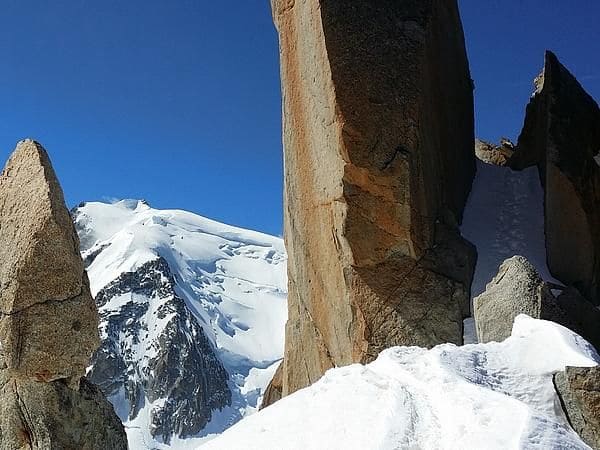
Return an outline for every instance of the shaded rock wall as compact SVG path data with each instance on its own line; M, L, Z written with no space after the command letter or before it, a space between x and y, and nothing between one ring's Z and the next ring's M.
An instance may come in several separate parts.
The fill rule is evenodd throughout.
M279 32L283 96L285 185L285 236L288 253L289 305L282 387L283 396L315 381L330 367L372 360L383 348L400 344L432 345L462 340L462 317L468 314L469 291L476 251L456 231L474 174L472 89L457 3L438 0L398 2L394 1L306 1L272 0L273 14Z
M600 305L600 156L600 110L596 102L585 91L575 78L558 60L554 54L547 51L543 73L536 80L536 92L527 108L524 126L518 141L517 151L508 163L515 170L535 165L539 167L541 180L545 190L545 229L548 265L553 275L566 284L577 288L588 300Z

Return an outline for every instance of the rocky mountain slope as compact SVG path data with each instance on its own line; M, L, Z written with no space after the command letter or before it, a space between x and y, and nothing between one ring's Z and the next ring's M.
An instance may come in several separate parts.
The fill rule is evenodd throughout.
M553 275L567 285L575 288L590 302L600 306L600 165L598 156L600 152L600 108L597 103L553 53L548 51L545 56L544 68L536 80L536 90L527 107L524 125L519 137L515 153L507 163L515 170L537 165L544 190L546 247L548 256L548 265Z
M81 240L82 253L100 314L101 347L92 361L88 377L106 393L126 427L131 448L192 448L214 433L219 433L256 408L283 354L284 324L287 316L286 297L286 259L281 239L221 224L184 211L153 209L143 201L125 200L113 204L87 203L75 208L72 215Z
M330 370L316 383L284 398L256 414L245 419L202 448L207 450L244 448L249 450L278 449L297 450L346 449L414 449L461 450L551 449L590 450L571 428L559 405L560 401L553 384L553 373L564 369L566 365L595 366L600 362L600 356L581 338L562 326L522 315L516 319L511 336L505 342L459 346L444 344L430 350L414 347L395 347L382 352L377 360L367 365L356 364Z

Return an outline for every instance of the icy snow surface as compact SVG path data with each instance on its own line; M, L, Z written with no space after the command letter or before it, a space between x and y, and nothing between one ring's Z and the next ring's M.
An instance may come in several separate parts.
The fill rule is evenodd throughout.
M463 236L477 247L478 259L472 287L472 296L474 297L484 292L486 286L498 272L500 264L506 259L516 255L521 255L528 259L544 280L553 280L547 267L544 231L543 190L540 182L537 168L533 167L517 172L507 168L484 163L477 160L477 172L466 208L461 229Z
M528 259L545 281L557 282L550 274L546 261L544 226L543 190L540 182L537 167L532 167L518 172L506 167L500 167L477 160L477 172L469 199L466 206L461 229L462 235L477 247L478 257L472 287L472 299L483 292L488 284L498 272L499 267L504 260L515 255L521 255ZM477 343L473 319L466 319L465 324L465 343Z
M600 359L590 345L569 330L551 322L536 320L521 314L515 321L511 337L501 343L476 344L459 347L446 343L429 350L416 347L396 347L383 351L376 361L365 366L357 364L329 370L320 381L283 399L262 411L244 419L215 439L202 446L202 450L255 450L402 449L437 450L588 449L568 424L563 414L553 387L552 374L568 365L581 366L596 366Z
M158 210L139 200L123 200L113 204L90 202L78 208L76 218L82 246L82 257L97 254L88 270L93 295L124 272L134 271L147 262L161 256L167 261L177 283L178 293L203 326L205 333L216 349L219 358L231 376L232 406L215 413L199 439L174 439L170 447L153 440L149 432L149 412L153 405L148 401L135 420L126 423L131 449L160 448L186 449L196 447L209 435L219 433L243 416L256 411L264 391L283 355L284 329L287 313L286 257L283 242L280 238L223 224L180 210ZM130 301L131 295L113 298L103 309L119 310L119 301ZM116 411L123 410L124 406L114 397ZM144 359L150 355L139 355Z

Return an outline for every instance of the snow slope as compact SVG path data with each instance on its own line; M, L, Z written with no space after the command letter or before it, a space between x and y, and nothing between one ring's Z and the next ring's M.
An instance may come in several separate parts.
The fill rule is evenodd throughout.
M469 199L466 206L461 229L462 235L476 246L478 251L478 259L472 287L472 296L475 297L485 291L486 284L497 274L500 264L506 259L516 255L521 255L528 259L544 280L553 280L547 267L546 258L544 226L543 191L536 166L517 172L508 168L487 164L477 160L477 172Z
M175 291L201 326L230 378L232 396L231 407L215 412L211 421L197 438L201 439L212 433L219 433L243 416L256 410L264 390L283 355L284 327L287 316L286 256L282 240L275 237L226 225L180 210L158 210L139 200L125 200L112 204L93 202L80 205L73 213L82 246L82 255L89 265L87 269L93 296L127 272L134 272L159 257L166 261L176 285ZM152 437L149 432L151 407L161 407L160 401L147 403L133 420L126 416L127 405L114 404L128 428L131 448L190 448L196 440L174 437L170 447ZM163 325L159 321L150 327L141 345L137 336L129 341L120 340L121 350L141 366L158 346L157 342ZM161 306L153 303L162 301L160 295L151 294L145 295L121 294L112 296L99 310L108 318L133 301L150 304L150 310Z
M320 381L281 400L262 411L246 418L215 439L202 446L201 450L257 450L400 449L439 450L582 449L589 449L569 426L563 414L553 387L552 374L568 365L581 366L596 366L600 359L590 345L569 330L551 322L536 320L522 315L516 318L511 337L501 343L476 344L459 347L451 344L440 345L430 350L416 347L396 347L383 351L376 361L365 366L357 364L328 371Z
M477 172L465 210L461 229L462 235L477 247L478 257L472 287L472 299L484 292L487 285L497 273L502 262L515 255L521 255L528 259L544 280L559 283L550 274L546 261L544 223L543 190L540 182L537 168L533 167L517 172L508 168L485 163L477 159ZM465 343L476 343L477 339L473 319L465 319Z

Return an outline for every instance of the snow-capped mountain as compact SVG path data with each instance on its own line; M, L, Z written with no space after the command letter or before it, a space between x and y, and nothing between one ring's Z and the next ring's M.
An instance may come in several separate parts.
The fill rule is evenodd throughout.
M85 203L74 209L73 216L81 241L81 249L100 314L102 346L94 357L88 375L106 393L126 426L131 448L194 448L212 434L219 433L258 407L263 393L283 354L284 326L287 317L286 294L286 259L282 239L226 225L181 210L155 210L143 201L124 200L116 203Z
M500 343L463 345L443 344L429 350L417 347L395 347L383 351L375 361L367 365L356 364L329 370L319 381L280 400L256 414L246 418L203 447L207 450L241 449L252 450L274 449L299 450L343 449L460 449L464 450L547 449L588 450L587 446L570 426L562 411L553 383L553 374L568 365L590 367L599 364L600 358L593 348L576 334L557 324L520 315L515 321L511 337Z

